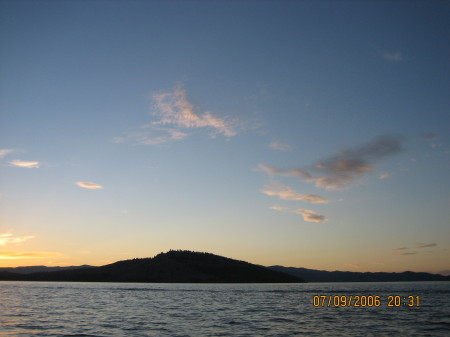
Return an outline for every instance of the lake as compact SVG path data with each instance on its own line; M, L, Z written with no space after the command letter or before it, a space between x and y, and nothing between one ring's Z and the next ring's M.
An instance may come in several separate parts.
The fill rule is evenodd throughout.
M450 336L450 282L353 283L263 284L150 284L116 283L36 282L0 282L0 336L171 336L337 336Z

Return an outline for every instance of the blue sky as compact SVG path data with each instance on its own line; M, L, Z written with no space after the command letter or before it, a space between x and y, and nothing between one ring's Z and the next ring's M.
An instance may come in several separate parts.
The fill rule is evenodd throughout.
M328 270L444 272L450 270L449 181L450 132L449 3L442 1L104 1L0 1L0 35L2 46L0 53L0 266L93 264L99 265L122 259L151 256L170 249L206 251L264 265L277 264Z

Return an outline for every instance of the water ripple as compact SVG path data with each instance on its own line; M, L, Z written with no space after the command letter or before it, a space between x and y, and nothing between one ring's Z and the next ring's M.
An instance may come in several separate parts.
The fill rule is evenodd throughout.
M165 336L169 337L236 336L403 336L448 336L450 332L450 323L448 307L450 300L450 283L440 282L414 283L352 283L278 284L139 284L101 283L0 282L0 335L13 337L32 336L83 336L98 337L121 336L129 337ZM387 308L385 304L376 308L365 307L353 308L313 307L312 299L314 295L351 295L378 295L385 299L388 294L411 295L420 295L423 306L416 308Z

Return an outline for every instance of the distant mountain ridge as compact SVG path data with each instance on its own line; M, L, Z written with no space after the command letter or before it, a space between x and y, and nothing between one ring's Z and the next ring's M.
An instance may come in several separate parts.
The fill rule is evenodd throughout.
M407 271L399 273L377 272L360 272L338 271L327 271L302 268L278 266L271 266L267 268L302 278L307 282L385 282L408 281L450 281L450 276L445 276L438 274L434 274L422 272L415 272Z
M122 261L99 267L89 267L24 274L13 273L9 271L0 272L0 280L47 281L123 282L147 282L176 283L290 283L305 282L300 278L257 265L212 254L187 251L172 251L162 253L152 258L135 259Z
M0 272L7 272L21 274L28 274L42 272L46 272L59 271L76 269L85 268L92 268L93 266L86 265L82 265L80 266L68 266L64 267L58 266L53 267L43 266L35 266L13 267L0 267Z
M439 274L421 273L407 271L402 273L370 272L363 273L359 272L327 271L302 268L278 266L265 267L208 253L202 253L190 251L172 250L166 253L161 253L152 258L145 258L121 261L99 267L87 266L55 267L37 266L10 268L0 268L0 280L49 281L145 282L204 283L278 283L287 282L291 283L302 282L380 282L405 281L450 281L450 276L444 276Z

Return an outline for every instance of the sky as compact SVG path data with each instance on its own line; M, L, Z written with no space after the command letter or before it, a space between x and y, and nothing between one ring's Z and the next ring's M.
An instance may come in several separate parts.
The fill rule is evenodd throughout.
M0 1L0 262L0 267L33 265L64 266L85 264L102 265L120 260L152 256L175 248L207 252L267 266L278 265L326 270L402 272L406 270L450 274L450 3L446 1Z

